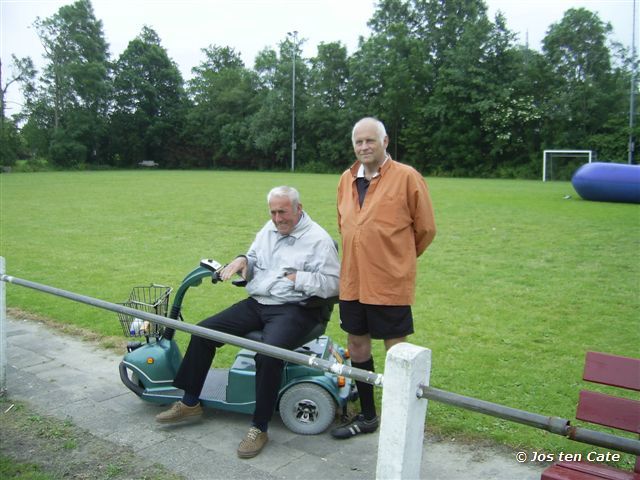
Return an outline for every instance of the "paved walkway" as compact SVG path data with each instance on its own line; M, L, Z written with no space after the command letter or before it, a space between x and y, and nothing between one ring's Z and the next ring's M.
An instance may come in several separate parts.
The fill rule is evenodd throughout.
M238 479L375 479L378 433L344 441L334 440L328 432L313 436L301 436L290 432L276 416L269 429L270 442L258 457L248 460L240 460L235 453L238 444L248 428L248 416L208 409L202 422L183 427L164 427L157 425L153 418L162 408L141 401L121 383L117 368L122 356L98 348L89 343L52 331L42 324L34 321L8 319L8 350L7 389L9 398L26 401L37 411L66 419L100 437L131 448L133 452L193 480ZM543 465L517 464L514 453L505 449L477 447L427 438L424 444L421 478L429 480L449 480L454 479L539 480Z

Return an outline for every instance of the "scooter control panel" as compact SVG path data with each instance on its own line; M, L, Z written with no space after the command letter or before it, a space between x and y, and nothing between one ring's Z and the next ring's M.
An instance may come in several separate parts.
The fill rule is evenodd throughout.
M200 266L201 266L210 270L213 272L215 272L222 268L222 266L220 263L213 259L202 259L200 262Z

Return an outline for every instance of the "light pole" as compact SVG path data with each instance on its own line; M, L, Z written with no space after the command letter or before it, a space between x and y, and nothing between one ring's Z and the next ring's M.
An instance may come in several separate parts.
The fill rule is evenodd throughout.
M292 32L288 32L288 36L293 38L292 72L292 114L291 137L291 171L294 172L295 168L295 152L296 148L295 137L295 82L296 78L295 69L296 61L297 39L297 30Z
M629 121L628 161L628 164L633 164L634 160L634 154L635 146L633 130L634 128L635 106L636 75L636 40L635 36L636 24L636 0L633 0L633 7L632 30L632 64L630 96Z

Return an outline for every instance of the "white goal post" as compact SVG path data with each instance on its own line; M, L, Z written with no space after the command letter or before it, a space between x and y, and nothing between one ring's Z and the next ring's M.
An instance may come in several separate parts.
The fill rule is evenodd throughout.
M593 154L591 150L543 150L542 181L546 182L547 178L547 160L555 156L558 157L571 157L588 156L588 162L591 163L592 162Z

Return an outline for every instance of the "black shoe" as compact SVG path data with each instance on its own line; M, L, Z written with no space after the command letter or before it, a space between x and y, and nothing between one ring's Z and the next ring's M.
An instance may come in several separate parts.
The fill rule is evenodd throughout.
M366 420L363 414L357 414L350 422L336 428L331 431L331 435L335 438L342 439L350 438L359 434L366 433L372 433L376 431L379 425L379 421L378 416L370 420Z

